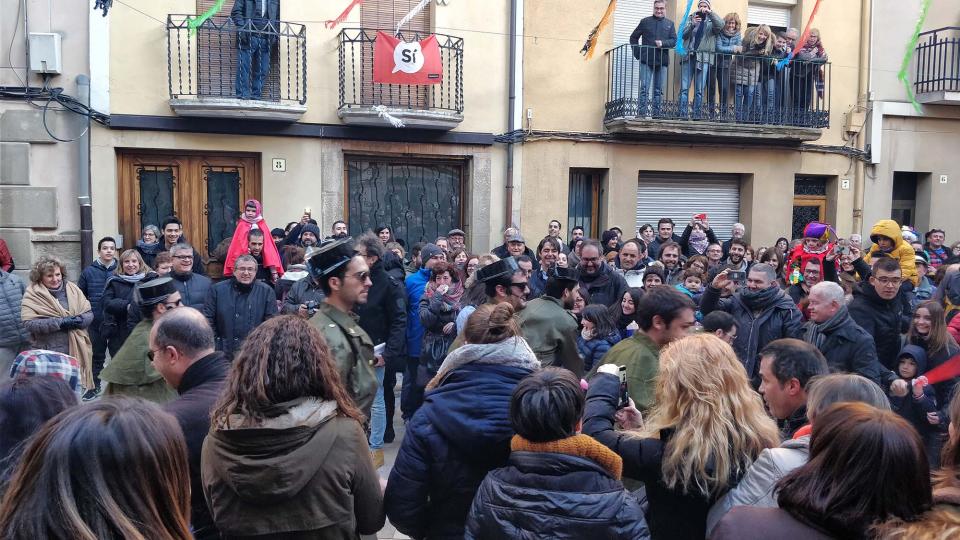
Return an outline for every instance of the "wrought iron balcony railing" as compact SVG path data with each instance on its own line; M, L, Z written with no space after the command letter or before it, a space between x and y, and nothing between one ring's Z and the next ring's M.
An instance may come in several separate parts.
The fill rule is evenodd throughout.
M916 75L914 83L917 95L934 92L960 92L960 27L946 27L921 33L919 42L916 48Z
M436 34L440 50L442 65L442 83L429 85L402 85L374 83L373 78L374 45L378 29L348 28L341 31L339 47L339 111L360 108L368 108L379 105L396 109L404 109L412 111L431 111L456 115L462 115L464 108L463 65L464 42L462 38L440 34ZM422 40L430 35L414 32L404 32L397 36L406 41Z
M657 120L690 120L708 122L811 128L829 128L831 64L825 61L805 61L795 58L783 69L778 71L775 66L778 58L738 54L700 53L682 58L671 49L623 44L608 52L608 90L604 121L631 118Z
M307 76L306 29L304 25L280 21L236 21L226 16L215 16L205 21L193 33L188 27L188 15L170 14L167 20L168 80L171 100L198 98L238 99L304 105L307 99ZM261 62L269 58L269 65L260 71Z

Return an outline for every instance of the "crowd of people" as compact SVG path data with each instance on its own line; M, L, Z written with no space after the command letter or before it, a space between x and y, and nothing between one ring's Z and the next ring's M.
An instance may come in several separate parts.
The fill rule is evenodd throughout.
M429 242L406 243L388 225L350 238L346 222L336 221L325 238L309 213L282 229L268 229L259 202L252 200L221 247L224 275L212 278L175 217L144 227L136 248L120 251L113 237L99 240L96 260L71 282L63 262L45 255L32 263L28 285L11 271L20 264L0 259L0 369L8 376L0 388L0 536L6 538L352 538L378 532L387 520L412 538L753 538L947 538L960 534L960 398L955 390L960 370L960 245L948 246L945 232L935 228L922 235L891 220L880 220L865 237L840 238L828 223L809 223L800 239L780 238L770 247L753 247L743 224L714 232L706 214L695 214L681 231L670 217L641 226L631 239L615 226L593 239L552 219L535 245L512 226L490 253L473 253L459 228ZM400 445L385 486L376 475L390 444Z

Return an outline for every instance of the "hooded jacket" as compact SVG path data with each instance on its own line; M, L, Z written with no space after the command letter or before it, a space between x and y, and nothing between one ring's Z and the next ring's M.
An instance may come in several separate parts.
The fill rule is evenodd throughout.
M201 461L203 492L216 525L226 538L244 538L272 534L285 539L332 539L355 540L362 534L374 534L385 524L378 477L371 461L364 432L356 420L337 415L336 403L309 398L301 398L274 406L274 411L260 424L254 427L227 429L212 428L203 446ZM229 421L238 425L243 419L234 414Z
M923 394L919 399L914 396L912 387L907 395L902 397L893 395L889 397L892 409L910 422L921 435L938 432L938 426L930 424L927 419L927 413L938 411L935 388L930 384L923 387ZM916 345L906 345L897 357L897 363L901 358L908 357L913 359L917 366L916 377L923 375L929 370L928 356L923 348Z
M915 287L919 284L919 275L916 268L915 259L915 250L903 239L901 229L895 220L879 220L871 229L870 238L874 244L863 258L868 264L872 264L872 260L880 250L878 243L879 236L884 236L893 240L894 246L892 250L886 254L899 261L904 280L909 279Z
M384 497L387 516L398 530L414 538L443 539L463 539L466 518L477 490L488 471L507 465L511 438L514 434L509 417L509 404L514 387L532 370L506 365L469 363L450 371L435 389L427 392L423 404L407 425L405 436L389 478Z

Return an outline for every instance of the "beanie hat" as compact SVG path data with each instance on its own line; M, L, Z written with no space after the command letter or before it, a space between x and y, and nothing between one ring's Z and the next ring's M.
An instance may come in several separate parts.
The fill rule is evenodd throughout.
M712 9L710 0L699 0L698 5L698 9L701 5L706 4L707 7Z
M321 237L319 228L316 224L308 223L303 226L301 231L301 235L306 232L312 232L319 241Z
M274 237L284 238L286 235L283 229L281 228L275 228L271 230L271 236Z
M442 249L437 246L438 245L432 243L428 243L422 247L420 253L421 261L426 261L432 258L437 255L444 253Z

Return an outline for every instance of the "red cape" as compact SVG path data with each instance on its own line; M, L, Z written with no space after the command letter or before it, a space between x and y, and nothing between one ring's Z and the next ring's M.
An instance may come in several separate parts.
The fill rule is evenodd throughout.
M240 219L233 235L224 266L224 276L228 277L233 275L235 260L242 255L249 254L247 238L249 231L255 226ZM278 276L282 276L284 272L280 256L265 220L261 219L254 225L264 232L263 264L265 268L275 268Z

